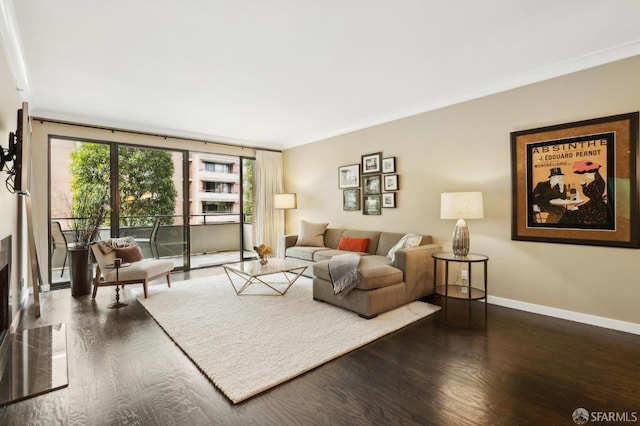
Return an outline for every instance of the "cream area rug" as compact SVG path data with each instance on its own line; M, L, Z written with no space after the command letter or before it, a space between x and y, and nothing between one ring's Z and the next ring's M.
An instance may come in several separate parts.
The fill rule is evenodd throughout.
M173 283L171 287L153 286L149 288L149 298L143 299L142 289L132 288L139 301L171 338L213 383L235 404L284 382L435 312L440 307L417 301L367 321L356 314L312 299L312 280L302 277L282 296L257 295L237 296L225 275L208 277ZM273 293L267 286L252 284L252 293Z

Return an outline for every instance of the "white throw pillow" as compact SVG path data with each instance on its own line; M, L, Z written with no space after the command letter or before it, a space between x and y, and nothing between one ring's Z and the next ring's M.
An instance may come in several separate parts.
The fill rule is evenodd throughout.
M295 246L309 246L324 247L324 233L327 227L328 227L328 223L314 223L303 220L301 220L301 226L299 235Z
M399 249L403 248L416 247L420 245L422 237L421 235L413 234L410 233L403 236L388 252L387 256L393 263L395 260L395 252Z

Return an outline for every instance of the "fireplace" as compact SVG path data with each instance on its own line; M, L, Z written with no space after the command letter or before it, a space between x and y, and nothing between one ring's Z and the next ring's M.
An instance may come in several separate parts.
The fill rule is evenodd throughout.
M8 336L11 323L10 288L11 272L11 237L10 235L0 240L0 347Z

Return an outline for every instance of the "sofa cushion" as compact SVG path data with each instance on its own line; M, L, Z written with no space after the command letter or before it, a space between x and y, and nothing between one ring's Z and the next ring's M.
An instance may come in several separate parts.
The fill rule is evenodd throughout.
M350 253L354 253L355 252L345 250L331 249L327 249L315 252L313 258L314 261L328 260L334 256L339 255ZM369 254L361 252L356 254L365 255Z
M314 263L313 268L313 274L317 277L323 279L323 280L331 282L330 273L329 275L328 266L329 261L327 260L323 260L318 262Z
M324 234L324 247L336 249L342 236L344 229L334 228L327 228Z
M395 285L403 282L403 272L400 270L390 265L380 264L379 264L361 269L360 274L360 281L356 288L364 290L368 290Z
M314 261L314 254L323 251L327 251L328 249L324 247L311 247L293 246L286 249L285 255L286 257L300 259L310 261Z
M362 290L368 290L391 286L403 282L403 275L402 271L390 265L389 259L382 256L362 256L359 267L360 280L358 284L355 288ZM328 270L328 260L324 260L314 263L313 270L315 276L324 280L331 282Z
M296 242L296 246L309 246L324 247L324 233L329 223L314 223L303 220L301 220L301 227L298 239Z
M357 252L365 252L369 244L369 238L351 238L343 236L340 241L338 247L339 250L345 250Z
M401 233L387 232L381 232L377 250L376 254L386 256L392 247L398 243L402 239L405 234Z
M345 230L342 235L342 236L350 238L369 238L370 242L366 250L367 253L372 254L376 254L376 252L380 235L380 232L376 231L371 231L349 230Z

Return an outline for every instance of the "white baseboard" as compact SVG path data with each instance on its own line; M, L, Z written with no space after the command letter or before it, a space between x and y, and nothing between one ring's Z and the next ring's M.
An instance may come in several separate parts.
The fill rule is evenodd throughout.
M16 314L17 315L13 316L12 321L10 325L10 334L12 334L16 333L21 319L23 310L19 310Z
M515 309L553 317L615 330L640 335L640 324L628 322L586 314L555 308L523 302L515 300L492 296L488 296L488 303Z
M19 301L19 308L13 317L10 326L10 333L12 334L16 333L26 307L29 299L29 295L27 291L27 294L24 294L22 300Z

